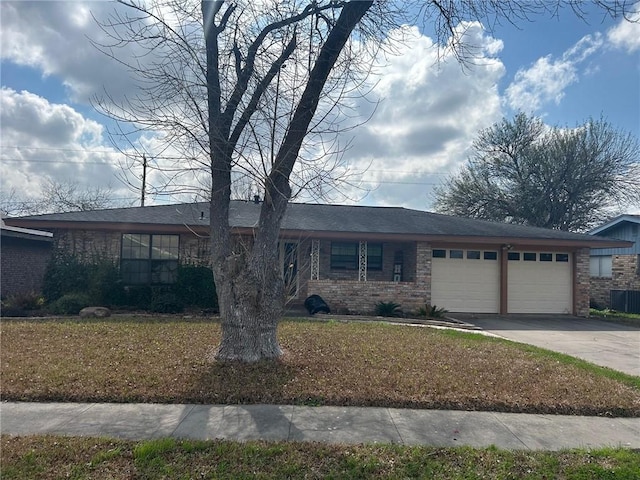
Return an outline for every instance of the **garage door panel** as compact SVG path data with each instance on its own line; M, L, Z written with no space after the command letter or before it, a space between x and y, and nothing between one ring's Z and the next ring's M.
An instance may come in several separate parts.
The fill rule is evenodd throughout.
M432 262L432 304L453 312L499 313L499 263L495 260L467 259L465 251L465 259L439 258L434 258Z
M553 255L553 261L541 261L538 254L535 261L513 260L508 261L508 303L507 307L509 313L572 313L572 271L570 262L557 262L557 255Z

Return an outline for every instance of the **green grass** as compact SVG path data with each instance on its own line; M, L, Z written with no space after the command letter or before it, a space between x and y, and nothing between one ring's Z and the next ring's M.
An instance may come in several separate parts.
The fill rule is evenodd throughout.
M640 478L640 452L622 449L572 450L557 452L508 451L495 448L477 449L467 447L453 448L416 447L385 445L331 445L315 443L195 441L165 439L139 442L119 441L104 439L42 436L16 437L2 436L2 479L38 478L43 480L62 478L154 479L158 478L185 479L197 478L234 479L308 478L359 479L394 479L398 478L449 479L633 479Z
M629 325L634 326L640 327L640 314L627 313L619 312L607 309L604 310L590 309L590 316L595 317L601 318L601 319Z
M210 321L178 321L171 319L129 319L110 321L6 321L0 324L2 395L4 400L29 401L202 403L209 404L288 404L368 406L621 416L640 416L640 378L593 365L581 360L529 346L469 333L376 323L362 323L286 321L279 326L279 338L285 353L280 361L253 364L219 363L212 360L213 351L220 338L220 325Z

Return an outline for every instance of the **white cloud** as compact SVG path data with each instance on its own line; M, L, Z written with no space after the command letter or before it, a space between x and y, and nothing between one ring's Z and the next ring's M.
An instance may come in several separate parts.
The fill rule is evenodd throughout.
M608 31L607 34L608 39L614 47L624 49L629 53L633 53L640 50L640 3L637 3L629 14L627 19L621 19L619 23Z
M463 70L449 49L438 52L433 40L419 33L415 27L406 27L407 41L398 47L400 54L379 61L379 83L372 88L382 100L375 115L367 124L347 135L354 135L352 147L345 155L354 169L371 167L363 178L367 186L378 186L367 198L368 203L410 206L421 209L428 205L426 190L446 172L457 167L466 157L467 150L479 129L487 127L501 117L500 98L497 85L506 70L497 56L503 47L502 41L488 35L478 22L465 22L456 29L456 39L462 42L464 54L474 53L473 61ZM45 75L56 76L66 85L73 101L83 105L105 86L117 96L135 90L125 70L95 50L86 37L96 38L98 31L90 12L102 19L115 7L112 2L1 2L3 59L38 69ZM18 174L3 169L3 188L6 179L12 177L16 187L34 192L42 182L40 175L61 179L76 175L80 178L95 181L114 178L115 168L86 162L91 150L112 151L104 143L99 125L90 121L69 106L48 103L45 99L25 93L12 92L11 101L21 105L23 118L30 116L32 123L9 120L3 126L3 144L31 146L37 144L47 148L68 148L81 151L63 155L80 162L80 167L70 163L55 164L29 163L29 160L60 158L60 151L22 151L25 161ZM365 119L372 110L364 101L358 107ZM156 185L167 179L153 172L149 180ZM153 138L141 140L152 151L157 142ZM166 156L180 156L179 152L164 152ZM430 185L406 185L418 183Z
M419 33L415 27L405 27L404 35L405 41L398 49L398 55L379 61L383 66L372 93L382 99L372 119L354 132L352 148L347 153L351 166L357 169L370 167L363 177L365 187L374 187L365 200L369 203L427 208L430 202L427 192L443 178L442 174L457 168L466 158L468 149L479 130L487 127L501 117L501 103L497 85L505 70L504 65L495 55L502 49L502 42L487 35L479 23L467 23L460 26L460 38L465 40L464 51L475 53L474 60L463 69L450 50L439 52L431 39ZM363 103L358 108L365 115L372 109ZM358 200L363 194L353 190L350 196Z
M1 1L0 6L2 58L20 65L34 68L42 72L43 76L57 76L67 88L72 100L78 103L86 103L95 95L102 95L105 85L115 98L120 98L135 87L124 67L101 53L92 45L90 39L107 43L105 35L100 31L92 15L103 21L118 8L122 8L111 2L89 2L69 1L65 2ZM121 49L121 54L130 55L134 46Z
M63 182L72 181L88 187L98 186L105 187L109 181L115 180L114 174L117 170L118 155L103 142L103 127L95 121L87 119L68 105L53 104L43 98L28 92L20 92L4 87L0 90L0 142L2 146L0 171L2 175L0 186L5 193L14 190L21 196L27 197L37 196L48 179L55 179Z
M586 35L564 53L559 59L554 59L550 54L535 61L533 65L527 69L521 69L515 74L514 81L506 88L505 95L507 104L514 110L535 111L541 108L544 104L552 101L559 105L567 88L579 80L578 66L601 48L604 44L601 34L597 33L593 35Z

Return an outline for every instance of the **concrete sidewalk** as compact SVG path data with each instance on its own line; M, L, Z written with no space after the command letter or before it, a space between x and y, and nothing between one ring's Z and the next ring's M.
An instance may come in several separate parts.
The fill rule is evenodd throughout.
M97 436L139 440L167 437L199 439L315 441L331 443L389 443L411 445L486 447L492 445L505 449L524 450L557 450L577 447L594 448L610 446L640 448L640 418L612 418L481 412L348 407L323 407L263 405L233 405L102 404L94 403L23 403L3 402L0 406L0 432L9 435L54 434L72 436Z

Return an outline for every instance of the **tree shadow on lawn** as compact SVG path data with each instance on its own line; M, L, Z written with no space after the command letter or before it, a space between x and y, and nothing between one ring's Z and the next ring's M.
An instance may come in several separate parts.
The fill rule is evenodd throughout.
M274 361L263 361L251 364L246 364L238 362L222 362L212 361L192 378L190 388L185 393L188 400L195 403L214 404L279 404L290 403L292 399L286 392L286 385L296 377L296 367L288 364L281 360Z

